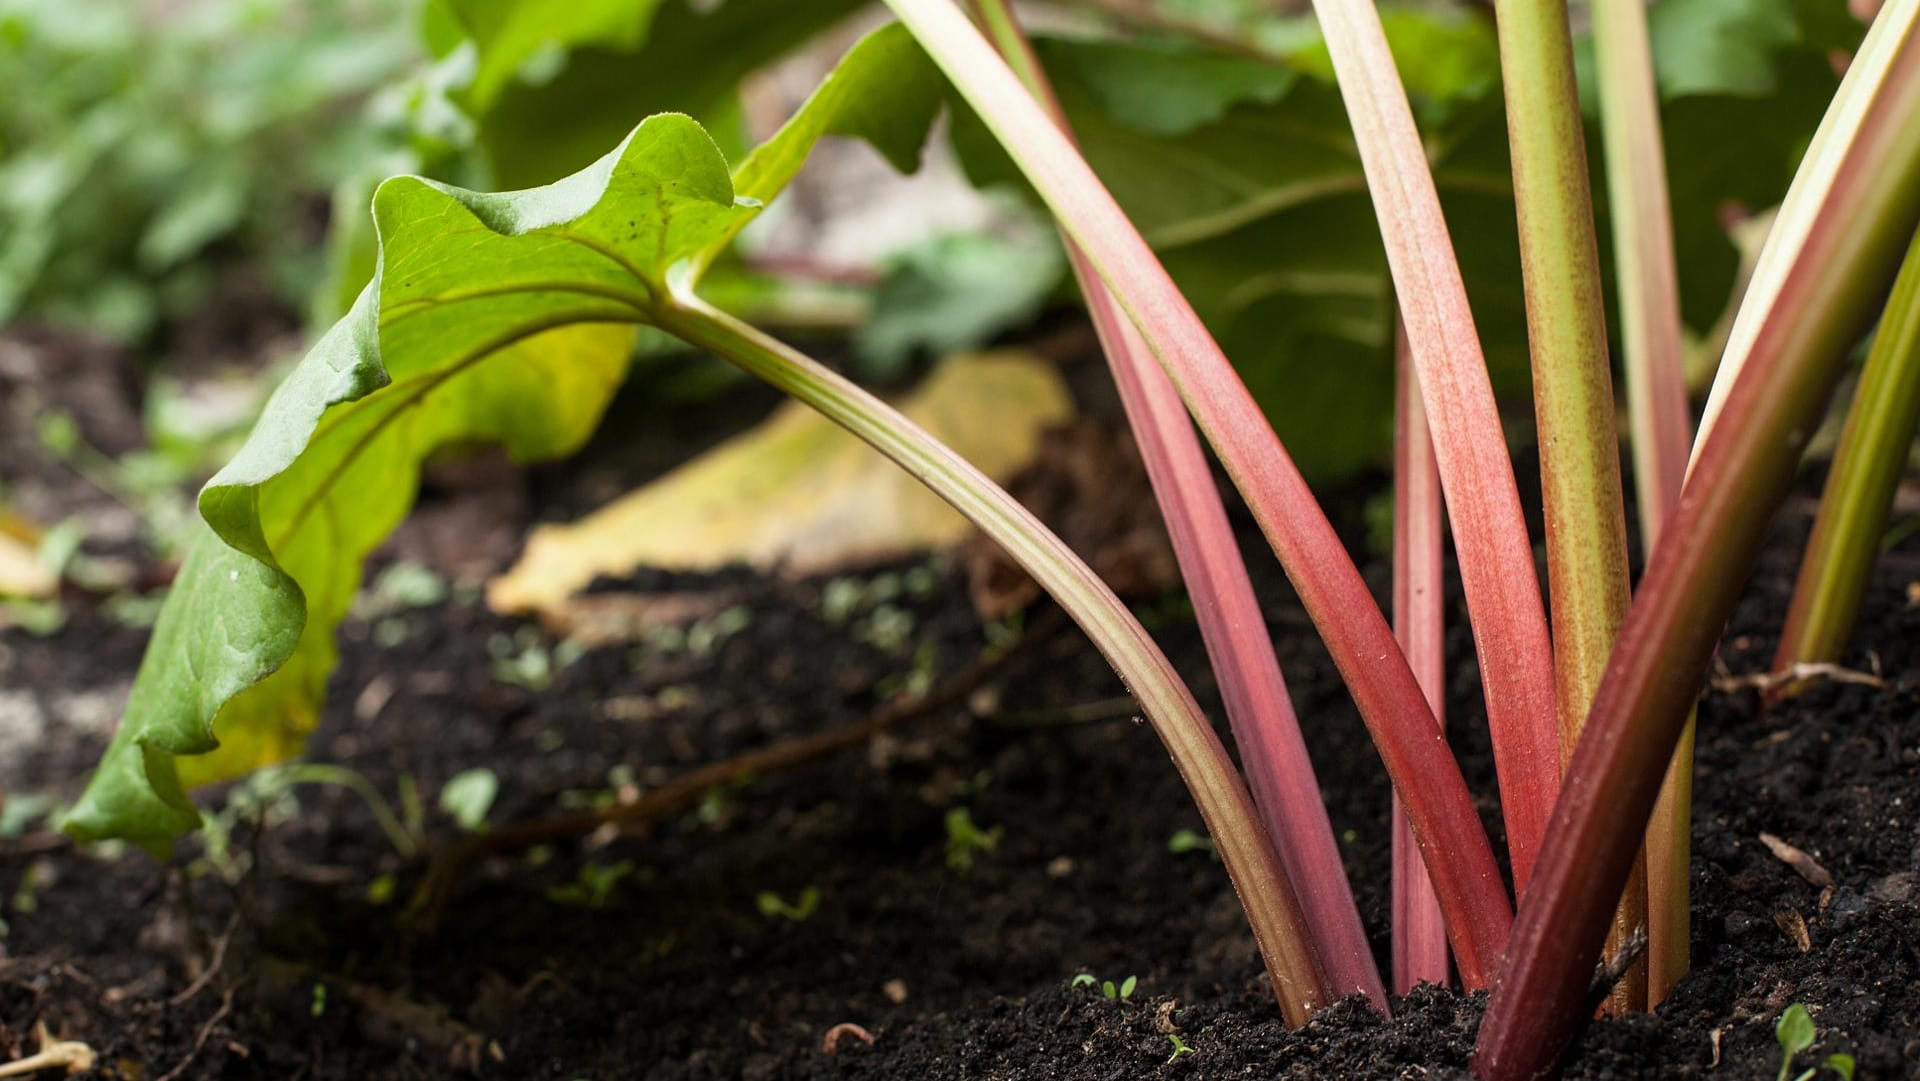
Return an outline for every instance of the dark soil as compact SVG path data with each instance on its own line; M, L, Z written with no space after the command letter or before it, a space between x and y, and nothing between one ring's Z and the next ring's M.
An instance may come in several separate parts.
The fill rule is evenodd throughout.
M1397 1003L1392 1021L1343 1004L1297 1033L1283 1029L1222 867L1202 851L1173 852L1169 839L1200 822L1151 730L1131 719L1118 682L1077 634L1034 632L990 682L859 749L729 786L643 835L600 833L482 861L457 882L431 931L407 918L407 899L425 864L398 856L359 797L339 787L306 785L267 814L231 791L206 798L232 836L222 851L192 840L167 864L133 853L81 852L33 831L0 850L0 897L8 898L0 973L0 1060L32 1047L36 1022L100 1051L99 1076L150 1081L494 1077L539 1079L1384 1078L1462 1075L1482 1002L1428 987ZM1657 1014L1591 1025L1567 1072L1575 1078L1773 1077L1780 1066L1772 1020L1793 1001L1812 1009L1821 1037L1806 1065L1835 1050L1855 1055L1862 1079L1920 1075L1920 613L1906 598L1920 561L1906 548L1883 559L1851 663L1885 672L1883 686L1827 683L1776 707L1727 684L1703 698L1695 817L1694 970ZM627 590L728 588L747 619L714 621L687 641L597 649L558 669L542 693L502 679L503 660L552 650L550 639L464 599L351 623L315 759L349 765L393 801L412 784L428 808L429 852L443 852L461 837L434 797L456 772L485 766L500 779L495 826L645 793L700 764L865 719L915 670L939 685L989 647L959 572L940 562L886 567L911 632L886 649L868 610L836 623L823 616L824 581L789 583L753 575L641 576ZM1376 757L1284 581L1262 558L1257 572L1360 903L1377 944L1386 940L1387 791ZM57 636L0 633L0 682L55 719L74 694L125 682L144 636L81 604ZM1804 507L1789 511L1727 638L1722 663L1731 674L1764 670L1806 520ZM106 737L83 725L10 761L10 788L70 793ZM1469 781L1492 793L1473 662L1463 635L1454 650L1453 720ZM1164 596L1139 604L1157 637L1207 697L1204 657L1189 615ZM1763 831L1801 848L1833 876L1830 893L1808 883L1758 839ZM947 821L956 808L999 841L955 864ZM1081 973L1138 986L1124 1001L1071 982ZM543 507L575 491L547 474L533 491ZM1335 509L1350 527L1361 521L1357 498Z

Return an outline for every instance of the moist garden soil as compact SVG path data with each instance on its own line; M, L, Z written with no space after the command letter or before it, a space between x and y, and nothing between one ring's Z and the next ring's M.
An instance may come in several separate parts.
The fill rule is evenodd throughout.
M428 810L423 857L400 856L358 794L316 784L264 804L243 788L202 794L227 834L223 846L192 839L164 863L134 851L83 852L42 831L1 842L0 1061L34 1049L37 1023L100 1052L95 1076L138 1081L453 1078L577 1079L1406 1078L1463 1076L1483 999L1427 987L1396 1003L1391 1021L1344 1003L1295 1033L1283 1028L1222 865L1184 836L1201 824L1164 752L1085 639L1035 605L1016 644L982 626L958 560L927 559L867 570L847 584L749 574L643 575L600 587L607 596L722 595L694 632L568 654L534 626L490 615L471 593L352 620L313 758L350 767L393 802L410 786ZM1589 1025L1567 1070L1569 1078L1775 1077L1774 1018L1794 1001L1810 1008L1821 1036L1806 1065L1835 1050L1856 1056L1859 1078L1920 1077L1920 611L1908 599L1920 562L1904 547L1882 559L1848 666L1878 678L1826 682L1771 706L1740 676L1765 670L1811 505L1804 495L1786 513L1724 641L1718 682L1702 698L1694 819L1693 970L1657 1013ZM592 830L481 858L448 884L432 921L409 905L429 860L464 842L435 797L456 773L484 767L499 779L494 828L633 800L714 761L861 723L915 687L952 699L835 754L730 780L664 820ZM1287 584L1244 521L1241 526L1363 914L1376 945L1387 941L1388 793L1376 756ZM49 717L131 677L145 635L79 597L55 635L0 632L0 685ZM582 464L486 486L483 504L517 537L530 515L563 513L711 437L698 423L636 456L616 423ZM1451 724L1463 765L1499 842L1471 643L1457 632L1451 654ZM98 718L15 759L16 786L70 795L106 738ZM1213 696L1190 612L1165 594L1135 606L1211 707ZM432 550L435 513L469 522L474 496L458 486L429 493L423 524L396 542ZM1365 551L1363 495L1331 501L1356 551ZM1760 839L1764 832L1805 853L1798 870Z

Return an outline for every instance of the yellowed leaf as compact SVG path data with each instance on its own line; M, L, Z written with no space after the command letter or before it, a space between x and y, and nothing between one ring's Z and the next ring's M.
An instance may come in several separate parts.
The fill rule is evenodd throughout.
M0 509L0 597L42 599L52 596L58 589L58 578L40 557L38 547L39 531L24 520Z
M761 425L573 524L537 528L515 567L489 584L488 603L502 613L551 612L599 575L623 576L642 566L681 570L705 570L738 563L804 575L957 543L971 532L966 521L912 478L854 437L798 403L788 403ZM1034 459L1043 430L1070 420L1074 408L1065 384L1053 367L1028 353L1006 351L953 357L941 363L899 408L997 481L1003 481Z

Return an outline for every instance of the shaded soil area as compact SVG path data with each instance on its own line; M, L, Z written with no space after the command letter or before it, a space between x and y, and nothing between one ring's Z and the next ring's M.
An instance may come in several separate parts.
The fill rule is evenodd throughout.
M1481 1001L1428 987L1397 1003L1392 1021L1343 1004L1296 1033L1283 1029L1222 866L1185 836L1201 824L1159 744L1085 640L1035 608L1020 625L982 626L956 563L907 561L841 580L783 581L751 574L647 575L605 587L613 595L725 593L692 629L572 655L535 627L489 615L468 590L429 604L372 610L350 623L314 760L345 765L426 833L410 856L349 785L239 785L206 797L216 829L159 863L136 852L78 851L39 831L1 843L0 1060L33 1048L36 1023L100 1051L97 1076L146 1081L499 1077L536 1079L1207 1078L1463 1076ZM1805 505L1789 510L1725 642L1723 678L1703 698L1695 811L1694 970L1657 1014L1591 1025L1567 1076L1772 1078L1780 1066L1772 1020L1793 1001L1811 1009L1821 1037L1805 1066L1836 1050L1856 1056L1861 1078L1920 1077L1920 611L1907 600L1920 558L1899 548L1882 561L1849 667L1881 674L1869 682L1828 682L1772 707L1736 677L1764 670L1807 518ZM1379 949L1387 940L1387 789L1375 755L1285 581L1263 556L1255 569L1364 915ZM66 718L73 697L125 684L144 636L82 603L53 637L0 631L0 676L17 717ZM478 768L497 779L493 827L600 808L607 822L524 849L486 853L445 883L431 924L411 902L428 866L467 838L438 800L449 779ZM612 812L713 761L867 721L901 695L930 690L952 699L843 750L784 770L736 775L665 818L635 823ZM1452 652L1454 738L1491 828L1497 815L1470 643L1459 633ZM106 736L99 723L9 761L11 788L70 794ZM1213 698L1192 617L1178 596L1146 596L1136 607L1205 700ZM582 497L565 476L512 487L509 518ZM1765 832L1801 850L1833 879L1815 886L1759 839ZM1360 547L1361 500L1334 508Z

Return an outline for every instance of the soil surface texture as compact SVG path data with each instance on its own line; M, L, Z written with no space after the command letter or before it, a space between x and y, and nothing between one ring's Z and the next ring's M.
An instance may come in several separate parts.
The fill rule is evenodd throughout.
M603 583L604 598L713 598L691 628L574 653L536 626L491 615L468 588L431 603L373 605L350 622L313 760L345 766L394 806L403 836L391 838L361 794L341 783L242 784L201 794L215 828L161 863L139 853L75 849L37 823L0 844L0 1062L36 1048L36 1024L99 1052L95 1076L126 1081L388 1079L854 1079L1461 1078L1483 1000L1429 987L1395 1003L1392 1020L1344 1003L1295 1033L1282 1027L1239 908L1168 758L1085 639L1037 604L1019 624L982 625L959 560L928 559L802 582L739 572ZM1589 1025L1567 1069L1568 1078L1773 1078L1781 1066L1772 1022L1792 1002L1811 1009L1820 1039L1793 1072L1844 1051L1865 1079L1920 1077L1920 611L1908 598L1920 561L1908 544L1882 559L1847 668L1860 672L1770 705L1746 677L1766 669L1810 509L1804 497L1788 510L1724 642L1718 678L1702 699L1694 818L1693 971L1657 1013ZM0 771L11 796L70 797L111 730L145 635L78 597L59 632L0 631ZM1286 582L1244 521L1245 540L1369 932L1383 955L1387 936L1388 788L1362 728ZM1449 724L1497 843L1497 811L1470 639L1453 641ZM1217 716L1202 647L1184 602L1165 594L1138 598L1136 608ZM735 772L644 814L632 810L702 766L864 724L840 747ZM588 465L484 489L514 530L574 499ZM439 801L449 779L477 769L497 779L491 842L477 846ZM427 513L464 514L460 484L428 491ZM1360 497L1331 508L1364 552ZM933 708L901 708L914 692L933 694ZM508 844L531 821L539 843Z

